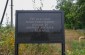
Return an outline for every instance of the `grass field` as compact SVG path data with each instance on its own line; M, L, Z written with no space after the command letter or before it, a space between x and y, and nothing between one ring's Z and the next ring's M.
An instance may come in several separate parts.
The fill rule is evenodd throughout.
M39 44L41 45L35 44L20 44L19 47L19 55L61 55L61 44L58 43L57 45L56 43L54 44L50 43L52 44ZM85 36L85 33L77 30L72 30L66 29L65 32L65 41L66 45L65 43L66 49L66 55L85 55L85 39L81 40L81 42L79 42L79 37L81 36ZM14 29L8 28L3 28L1 29L0 30L0 55L14 55L14 35L15 37L14 33Z

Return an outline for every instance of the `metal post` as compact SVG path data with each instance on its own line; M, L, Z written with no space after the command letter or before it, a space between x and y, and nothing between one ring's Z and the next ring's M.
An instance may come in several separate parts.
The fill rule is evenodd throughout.
M13 0L11 0L11 27L13 27Z
M7 0L6 3L4 10L2 17L0 24L0 26L1 26L5 15L8 3L9 0Z
M65 43L63 41L62 46L62 55L65 55Z
M18 55L18 50L19 44L17 43L15 43L15 55Z

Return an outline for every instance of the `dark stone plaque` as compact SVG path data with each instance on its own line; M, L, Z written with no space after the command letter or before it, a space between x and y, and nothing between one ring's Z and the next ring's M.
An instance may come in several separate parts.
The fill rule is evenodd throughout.
M37 11L16 11L16 40L17 42L21 42L36 43L48 43L49 42L50 43L55 42L59 42L63 41L64 37L64 23L63 12L61 11L39 11L35 10Z

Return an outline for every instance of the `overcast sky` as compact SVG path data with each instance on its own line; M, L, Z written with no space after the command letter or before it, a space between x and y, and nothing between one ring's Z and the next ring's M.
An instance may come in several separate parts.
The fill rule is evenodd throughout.
M15 12L16 10L34 10L36 7L38 8L38 7L40 7L41 5L40 5L40 0L35 0L36 3L35 3L35 6L34 6L34 3L32 2L32 0L13 0L13 4L14 6L13 7L14 10L13 11L14 13L13 15L14 17L13 17L13 21L14 21L13 23L15 24ZM43 2L43 10L52 10L55 9L56 3L57 3L56 0L43 0L42 2ZM8 19L8 22L10 22L10 5L11 3L10 2L11 0L9 0L9 3L7 8L7 10L3 21L3 24L6 24L7 21ZM1 21L1 17L2 17L3 11L4 11L5 3L6 3L6 0L0 0L0 21ZM34 7L34 8L33 8Z

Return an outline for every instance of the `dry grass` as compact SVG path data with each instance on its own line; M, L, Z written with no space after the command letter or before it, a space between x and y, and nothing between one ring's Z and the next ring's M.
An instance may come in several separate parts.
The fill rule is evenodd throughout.
M75 30L65 30L65 37L66 41L69 40L70 41L74 40L78 40L78 39L81 35Z

